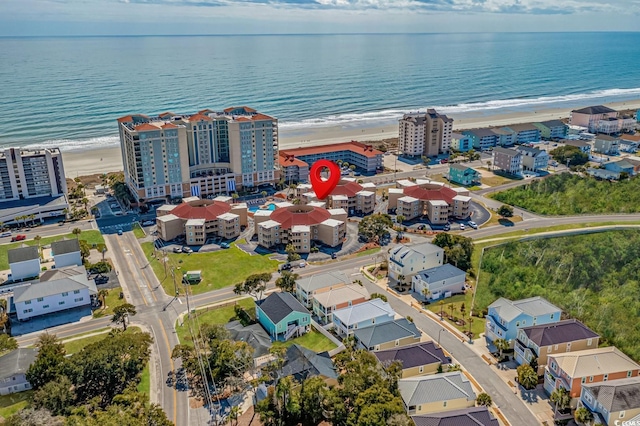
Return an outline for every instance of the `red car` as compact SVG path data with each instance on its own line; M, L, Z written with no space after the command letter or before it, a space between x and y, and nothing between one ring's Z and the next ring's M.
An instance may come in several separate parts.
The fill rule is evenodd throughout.
M25 240L26 239L26 235L21 234L14 236L11 240L12 242Z

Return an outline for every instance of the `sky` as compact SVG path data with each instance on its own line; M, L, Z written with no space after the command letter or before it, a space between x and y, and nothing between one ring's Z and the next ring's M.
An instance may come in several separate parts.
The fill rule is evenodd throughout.
M640 31L640 0L0 0L0 36L100 35L254 34L349 33L513 32L614 31Z

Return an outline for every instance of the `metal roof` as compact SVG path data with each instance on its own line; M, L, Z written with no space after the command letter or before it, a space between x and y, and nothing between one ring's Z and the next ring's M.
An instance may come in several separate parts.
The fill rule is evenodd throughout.
M527 335L528 339L540 347L599 337L600 336L576 319L569 319L557 323L533 326L525 327L522 328L523 332Z
M489 308L494 308L500 317L506 321L510 321L514 319L523 312L533 317L552 313L561 312L561 309L552 304L542 297L537 296L531 298L514 301L503 298L499 298L490 305Z
M437 287L432 287L432 285L440 284L443 281L451 278L458 277L462 276L462 280L464 280L466 276L466 272L450 264L445 264L440 266L439 266L422 271L417 274L421 279L429 284L432 291L437 289Z
M399 319L379 324L375 324L367 327L356 329L353 336L367 348L374 347L380 344L397 340L409 337L420 338L421 333L416 326L405 318Z
M333 316L338 318L342 324L348 325L355 324L375 318L388 318L388 321L391 321L395 315L395 312L388 303L377 298L372 300L349 307L334 311Z
M47 280L43 281L42 279L38 282L34 282L22 287L18 287L14 289L14 303L22 302L39 298L47 297L60 294L64 292L70 292L76 290L88 289L90 294L97 294L97 289L94 281L88 280L86 271L84 267L72 267L58 270L59 274L55 274L47 275ZM70 275L65 275L64 269L68 271L83 271Z
M298 279L296 282L296 287L301 289L308 293L327 287L335 286L339 284L351 284L351 280L344 272L338 271L332 271L318 274L305 278Z
M51 243L51 251L54 256L71 253L80 252L80 247L78 239L68 239Z
M560 368L572 378L593 376L640 369L639 365L624 354L614 346L572 352L550 355L555 361Z
M411 416L416 426L499 426L499 421L492 416L487 407L473 407L463 409L444 412L421 415L415 416Z
M435 402L462 399L469 401L475 400L476 396L468 379L460 372L454 372L422 377L413 377L398 380L398 388L402 398L407 406L415 406Z
M428 341L392 349L374 352L374 354L380 362L389 361L401 361L403 370L414 367L436 363L443 363L445 364L449 362L442 349L436 346L433 341Z
M0 379L8 378L18 374L25 373L29 367L35 360L38 350L34 348L20 348L11 351L1 356L0 357Z
M621 379L593 384L585 383L582 387L586 387L606 410L611 413L615 412L640 408L640 377L632 377L634 378Z

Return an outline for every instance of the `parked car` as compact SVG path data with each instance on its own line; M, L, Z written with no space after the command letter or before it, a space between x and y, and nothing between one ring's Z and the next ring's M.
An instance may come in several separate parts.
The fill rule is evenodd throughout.
M14 236L11 240L12 242L25 240L26 239L26 235L21 234Z
M97 275L94 280L96 285L104 284L108 282L109 281L109 277L101 275Z
M286 270L290 270L292 269L292 265L288 263L286 263L281 265L280 264L279 270L282 271Z
M142 226L151 226L155 225L155 221L151 220L147 220L143 222L142 221Z
M331 259L335 259L337 258L337 254L336 253L332 253L331 255Z
M301 268L304 268L306 266L306 262L303 261L299 263L299 267Z
M230 248L230 245L228 243L222 242L224 243L220 243L220 247L224 249L226 249Z
M182 253L182 248L180 247L174 247L173 250L174 253Z
M118 230L118 235L121 235L119 236L123 235L123 230L121 229Z
M189 247L185 246L183 247L182 248L182 252L185 253L191 253L194 251Z
M4 233L0 234L0 237L8 237L12 235L10 231L6 231L8 232L2 232Z
M478 229L478 225L473 221L469 221L468 224L471 228L476 229Z
M444 225L444 231L450 231L451 228L449 223L448 223Z
M465 225L464 224L460 224L460 230L465 230Z

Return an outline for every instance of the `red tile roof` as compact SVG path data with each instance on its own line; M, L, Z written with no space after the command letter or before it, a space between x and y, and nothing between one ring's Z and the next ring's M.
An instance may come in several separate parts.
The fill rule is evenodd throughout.
M166 123L160 127L163 129L170 129L177 128L179 127L172 123Z
M308 167L308 164L305 162L296 158L292 155L287 155L280 152L279 159L279 163L281 167L293 166L304 167Z
M452 204L454 197L459 194L451 188L443 187L439 189L424 189L416 185L416 186L409 187L404 189L404 194L424 201L433 200L443 200L450 204Z
M121 117L116 120L120 123L129 122L133 121L133 119L131 115L126 116L122 117Z
M198 111L198 114L202 114L205 115L209 113L214 113L216 112L210 109L204 109L200 111Z
M355 182L351 181L344 180L340 180L333 191L329 195L345 195L348 197L353 197L364 188L361 185Z
M236 121L240 121L244 122L247 121L251 121L251 119L247 117L240 117L236 119Z
M267 115L259 113L252 116L251 115L251 119L255 121L260 120L273 120L273 117L271 117Z
M201 114L196 114L191 116L190 116L188 120L189 122L196 121L211 121L213 120L209 117Z
M239 109L243 109L246 113L253 113L258 112L254 109L250 108L246 106L242 106L240 107L231 107L224 109L224 112L230 113L229 112Z
M280 150L280 153L294 155L298 157L306 155L319 154L340 151L351 151L365 156L369 158L374 158L377 156L384 154L380 151L374 149L369 145L354 141L349 142L335 144L323 145L310 147L291 149Z
M153 125L148 123L144 123L135 127L135 130L140 132L141 131L158 131L160 130L159 127Z
M171 117L175 115L173 112L166 112L159 114L158 117L162 118L167 116Z
M294 226L299 225L316 225L330 218L331 214L326 209L318 207L296 205L292 206L278 208L270 215L270 219L280 223L281 229L290 229Z
M632 134L623 134L619 137L624 140L636 142L640 142L640 134L630 135Z
M231 210L231 205L225 202L210 200L200 200L189 203L182 203L172 210L171 213L183 219L204 219L208 221L216 220L218 216L227 213Z

